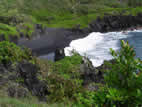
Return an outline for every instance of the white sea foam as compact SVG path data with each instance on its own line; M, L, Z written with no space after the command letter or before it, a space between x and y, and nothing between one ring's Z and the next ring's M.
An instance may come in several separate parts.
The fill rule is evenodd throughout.
M118 32L101 33L97 32L90 33L87 37L80 39L74 40L70 43L69 47L66 47L65 50L65 54L66 56L70 56L73 54L71 53L73 50L77 51L80 55L88 57L92 62L94 67L101 66L99 65L103 64L104 60L111 60L113 58L110 54L110 48L116 50L120 49L120 40L125 39L125 40L129 40L131 45L136 45L135 49L136 48L142 49L142 30L133 30L135 31ZM135 36L136 36L137 36L136 39ZM134 37L135 39L134 41ZM138 38L138 41L137 39Z

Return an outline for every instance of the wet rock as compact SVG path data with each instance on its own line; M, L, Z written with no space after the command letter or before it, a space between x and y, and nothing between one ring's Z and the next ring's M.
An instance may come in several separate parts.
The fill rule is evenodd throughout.
M56 49L55 54L55 61L57 61L63 59L65 56L64 49Z
M25 36L26 35L22 32L19 33L21 38L24 38Z
M36 24L36 29L42 29L42 25L40 24Z
M40 33L45 33L45 28L41 25L43 24L37 24L35 25L34 36L37 35L41 35L39 36L43 35Z
M84 80L83 85L86 85L93 82L98 83L103 83L103 73L97 69L93 67L91 62L87 59L85 58L83 62L80 67L81 78Z

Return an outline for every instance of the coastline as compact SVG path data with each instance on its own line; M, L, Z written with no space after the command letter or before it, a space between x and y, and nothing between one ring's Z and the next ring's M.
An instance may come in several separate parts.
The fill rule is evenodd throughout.
M89 33L94 32L101 32L101 33L117 31L121 31L125 33L125 31L138 29L142 29L142 13L140 13L136 16L129 15L127 16L119 16L121 15L115 16L106 16L102 19L98 18L90 23L87 28L80 29L79 27L69 29L63 28L47 28L47 27L43 29L41 28L39 28L35 30L36 32L34 36L31 40L24 39L18 40L18 45L20 46L24 46L31 49L36 56L38 56L45 55L49 53L54 52L57 50L63 49L68 46L69 46L70 42L73 40L86 37ZM39 31L42 31L40 34Z

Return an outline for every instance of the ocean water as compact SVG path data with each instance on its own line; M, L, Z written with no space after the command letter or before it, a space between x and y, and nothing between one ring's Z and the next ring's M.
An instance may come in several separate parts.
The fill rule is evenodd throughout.
M113 59L113 58L110 53L110 48L114 49L115 50L119 50L120 48L120 41L123 40L128 41L131 46L132 44L136 52L136 56L142 59L142 30L134 30L134 31L116 32L101 33L97 32L93 32L89 34L89 35L84 38L79 39L75 40L72 41L69 46L64 49L65 50L65 54L66 56L70 56L72 55L72 51L75 51L79 53L80 55L88 57L92 63L94 67L97 67L103 64L104 60L109 60Z

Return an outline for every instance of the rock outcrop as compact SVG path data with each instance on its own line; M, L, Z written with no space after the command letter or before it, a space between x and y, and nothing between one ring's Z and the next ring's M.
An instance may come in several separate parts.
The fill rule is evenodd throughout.
M38 79L38 69L35 65L25 62L27 63L21 63L15 66L16 67L11 66L5 67L4 65L0 65L0 91L7 92L6 94L11 97L22 98L30 95L31 92L33 96L37 96L40 100L46 100L45 96L49 94L48 89L48 88L47 84L43 81Z
M69 29L61 28L50 28L44 27L44 29L41 25L37 24L35 28L34 37L30 40L24 40L18 41L18 45L24 45L24 46L29 48L38 56L45 55L49 53L54 52L57 50L62 49L69 45L71 41L80 38L82 38L88 35L89 33L94 32L105 32L116 31L125 30L130 28L133 29L142 26L142 13L140 13L135 16L129 15L124 16L124 15L109 16L105 16L102 18L99 17L95 20L90 23L87 28L85 28L81 29L79 25Z
M89 61L89 59L84 57L83 60L82 65L81 63L80 68L81 78L82 78L84 82L83 83L84 85L88 84L92 82L99 83L103 83L104 82L103 73L100 69L94 68L91 61Z
M55 61L57 61L64 58L65 56L64 49L57 49L55 52Z
M98 17L96 20L92 21L89 25L89 27L88 27L90 32L105 32L116 31L125 30L129 28L136 28L142 26L142 13L137 14L136 16L128 15L120 15L112 16L114 15L110 16L105 16L102 18Z

